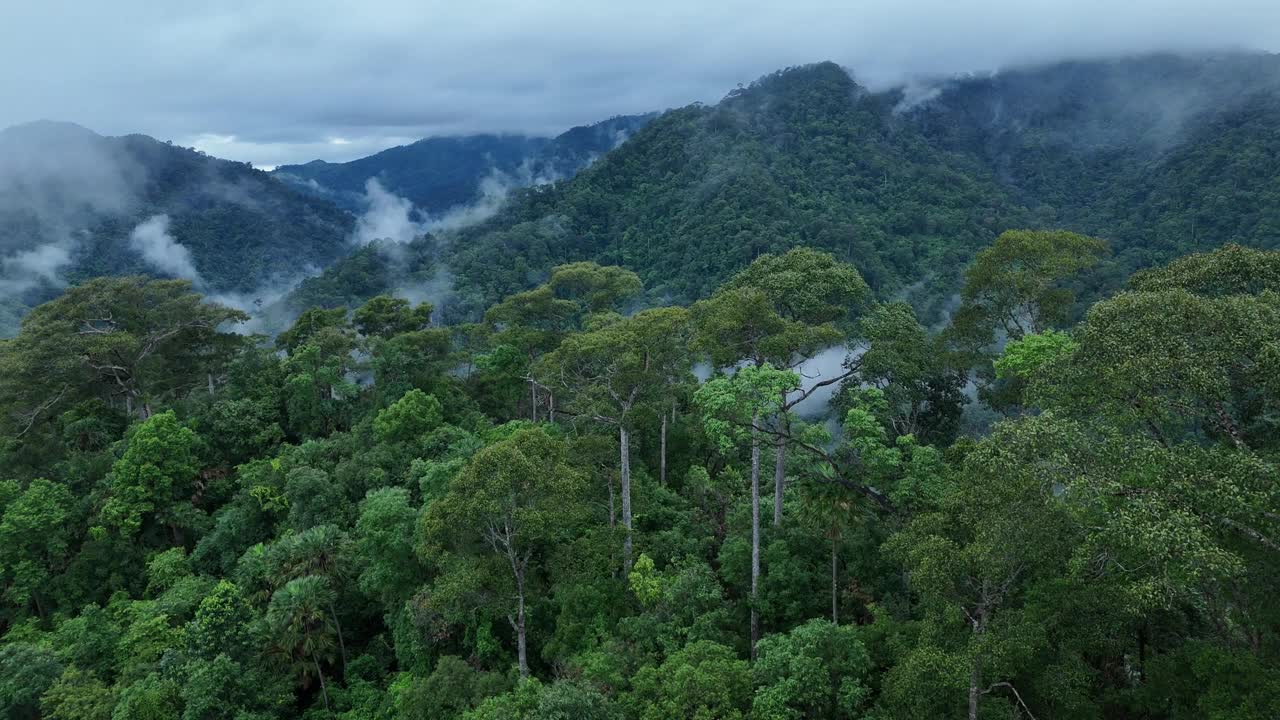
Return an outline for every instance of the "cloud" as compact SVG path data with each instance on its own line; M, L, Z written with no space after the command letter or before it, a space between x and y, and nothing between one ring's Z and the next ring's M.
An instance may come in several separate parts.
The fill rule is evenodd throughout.
M89 227L101 213L122 213L135 200L146 175L140 166L99 137L81 127L69 124L43 122L24 125L0 132L0 300L11 298L41 286L62 287L66 283L61 273L82 246Z
M807 0L786 3L720 2L582 3L480 0L470 3L412 0L373 0L357 5L331 0L224 1L158 6L142 0L97 3L51 0L41 3L10 3L0 28L0 64L32 70L0 74L0 126L40 117L73 118L108 133L144 132L220 155L270 166L319 158L342 161L425 135L507 131L546 135L611 116L717 100L727 90L778 68L829 59L851 68L866 83L884 84L919 75L981 71L1022 63L1159 50L1250 48L1280 51L1280 4L1270 0L1134 0L1129 2L1021 0L832 3Z
M376 178L369 178L366 182L366 194L367 210L358 217L353 233L352 242L363 247L375 241L388 241L396 245L406 244L425 232L424 224L415 219L417 212L410 201L385 189Z
M16 296L42 284L60 287L64 284L61 274L62 269L72 261L67 245L50 243L27 250L15 252L0 260L0 298L4 298Z
M144 260L160 273L191 281L197 287L203 285L203 281L193 262L189 250L178 242L169 232L170 222L168 215L161 214L153 216L142 222L130 234L130 246L142 256Z
M493 168L478 184L478 198L471 203L461 204L436 215L426 213L415 207L411 201L386 189L376 177L366 180L364 201L367 209L358 217L352 236L353 243L363 246L376 241L386 241L394 245L403 245L424 234L446 232L482 222L495 215L514 189L550 183L565 179L563 175L549 168L536 167L531 160L527 160L511 174Z

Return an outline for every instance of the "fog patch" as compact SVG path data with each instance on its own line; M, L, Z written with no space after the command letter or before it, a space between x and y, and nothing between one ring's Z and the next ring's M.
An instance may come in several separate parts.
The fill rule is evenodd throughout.
M408 243L424 232L423 225L414 219L416 212L412 202L385 189L377 178L370 178L365 182L367 210L358 217L351 241L358 246L365 246L377 240L383 240L398 244Z
M273 336L291 326L300 313L287 302L288 297L305 279L321 274L321 268L310 264L294 275L270 281L249 292L220 292L205 295L205 301L241 310L250 316L250 320L230 327L230 331L243 335L262 334Z
M151 217L139 224L131 233L129 239L130 247L139 253L148 264L161 273L190 281L197 287L203 286L204 282L194 264L189 250L175 239L170 232L170 218L165 213Z
M794 406L793 411L798 415L805 418L821 418L829 415L831 402L844 386L844 382L835 383L814 389L820 383L840 376L848 372L849 366L860 357L866 348L861 346L857 347L838 346L829 348L802 362L795 370L800 375L801 389L790 394L789 399L795 399L807 392L810 394Z
M442 325L442 319L450 306L454 293L454 276L446 266L439 264L430 279L419 283L404 284L393 289L390 294L408 301L415 306L427 302L434 308L431 317L432 325L437 326Z

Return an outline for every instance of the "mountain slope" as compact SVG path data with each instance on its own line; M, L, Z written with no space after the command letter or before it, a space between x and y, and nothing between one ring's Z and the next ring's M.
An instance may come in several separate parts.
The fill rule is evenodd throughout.
M376 177L387 190L406 198L426 213L435 214L475 201L481 193L481 182L492 177L505 185L522 186L568 177L616 145L651 119L652 115L620 116L592 125L572 129L554 138L532 137L519 134L429 138L345 163L315 161L302 165L281 166L272 173L302 190L328 198L344 207L357 212L364 209L365 183Z
M207 291L249 291L278 277L297 274L300 260L321 267L347 254L352 217L329 202L306 196L247 164L221 160L143 136L105 137L68 123L39 122L0 131L0 298L13 312L28 303L40 302L65 283L97 275L137 273L173 275L166 253L182 255ZM168 236L145 248L130 238L137 226L158 215L168 216Z
M733 92L715 106L695 105L668 112L570 181L526 191L488 223L419 242L416 264L387 259L381 271L366 257L362 280L384 276L393 284L433 274L423 262L448 265L457 284L452 313L472 318L479 309L540 279L555 264L583 258L625 265L642 275L654 301L696 299L758 255L803 244L824 249L857 265L881 296L907 296L928 316L938 315L958 285L958 274L973 251L1011 227L1058 227L1096 234L1112 242L1117 257L1090 281L1102 291L1136 268L1230 241L1266 247L1280 245L1280 134L1280 59L1271 55L1163 56L1066 63L940 82L930 89L867 91L831 62L788 69ZM332 287L335 270L326 293L298 294L297 302L330 302L344 294Z
M1011 205L990 171L970 158L930 146L915 127L893 114L894 98L867 92L835 64L826 63L777 73L732 94L715 106L694 105L666 113L568 182L528 190L491 221L445 238L440 253L457 280L453 313L466 317L498 298L525 288L551 265L583 258L624 265L638 271L655 299L685 300L699 297L758 255L805 243L853 260L873 287L888 293L919 278L922 266L956 269L970 252L993 238L1000 228L1021 223L1021 209ZM322 299L307 295L304 287L299 303Z

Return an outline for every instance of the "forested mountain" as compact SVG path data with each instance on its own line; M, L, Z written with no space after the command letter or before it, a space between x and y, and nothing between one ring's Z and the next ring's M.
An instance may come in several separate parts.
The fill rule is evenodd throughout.
M872 93L832 63L782 70L709 105L667 111L568 181L522 189L489 221L409 243L367 243L297 290L298 317L273 337L237 333L250 317L186 280L121 274L84 280L30 311L15 337L0 340L0 718L19 720L667 720L921 720L1272 720L1280 716L1280 248L1276 217L1280 143L1274 56L1235 56L1072 63ZM75 127L44 125L10 131L7 184L17 236L44 242L10 258L18 269L62 269L117 217L132 252L176 276L196 270L179 211L241 206L186 178L215 171L344 218L334 205L297 197L267 175L143 139L104 139ZM27 157L24 132L68 152ZM140 210L139 197L170 214L169 226ZM448 296L445 308L409 296Z
M958 270L975 249L1010 227L1068 227L1111 240L1117 257L1084 281L1114 289L1130 271L1186 252L1232 242L1271 248L1278 243L1280 122L1280 59L1269 55L1233 54L1220 56L1160 56L1057 64L872 93L830 62L781 71L731 93L715 106L696 105L667 112L571 181L527 191L489 223L419 243L435 249L413 254L448 266L456 283L455 312L466 317L507 294L535 284L555 264L584 258L630 267L647 282L651 299L695 299L759 254L800 245L822 248L857 266L870 285L884 296L906 292L926 315L934 317L958 289ZM363 260L362 285L392 287L408 276L433 276L423 267ZM345 296L335 270L298 294L299 305L339 303Z
M204 291L250 292L266 282L297 273L304 264L323 267L350 251L346 242L353 220L348 214L326 201L308 197L243 163L228 162L144 136L104 137L70 123L37 122L0 131L0 299L7 313L22 313L28 303L46 300L66 284L101 275L137 273L198 278ZM167 216L167 223L143 224L157 216ZM151 230L138 239L133 236L140 225Z
M419 210L435 215L456 207L477 201L482 193L481 183L488 179L508 189L568 178L599 156L611 150L650 120L653 115L615 117L592 125L576 127L551 139L515 134L428 138L345 163L314 162L277 167L272 173L299 188L321 196L355 212L363 211L367 180L375 177L385 189L410 200Z

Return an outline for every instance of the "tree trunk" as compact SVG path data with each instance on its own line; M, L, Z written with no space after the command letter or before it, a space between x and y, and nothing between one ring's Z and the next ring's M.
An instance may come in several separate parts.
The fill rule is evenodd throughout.
M327 689L323 673L317 660L313 654L313 663L316 670L321 688L326 710L329 711L330 707L329 699L327 693Z
M667 448L667 440L668 418L664 410L662 418L660 434L660 481L664 486L667 481L667 464L666 460Z
M984 582L983 593L983 602L977 607L971 620L971 624L975 638L975 654L971 662L970 685L968 703L968 720L977 720L978 714L980 697L984 694L980 687L982 681L981 656L977 653L978 637L984 633L987 616L986 600L987 596L986 584Z
M751 495L752 517L751 566L751 594L750 627L751 657L756 658L756 646L759 636L758 597L760 570L760 443L755 427L755 418L753 418L751 461Z
M607 480L609 503L609 525L611 529L616 527L616 511L615 492L611 476L607 476Z
M516 573L518 601L517 617L514 623L517 634L518 665L521 678L527 678L529 673L527 657L524 584L522 573Z
M621 505L622 519L625 535L623 551L623 562L624 576L629 575L632 565L632 519L631 496L631 478L629 452L630 437L628 429L620 423L619 428L621 473Z
M341 655L343 672L345 677L347 662L347 652L345 646L344 636L342 628L334 607L330 602L329 609L334 622L338 637Z
M530 382L531 398L531 420L536 423L538 418L537 407L538 397L536 384L531 378Z
M215 386L212 373L210 371L207 375L208 392L211 396L215 394Z
M980 661L976 657L972 661L968 699L968 720L978 720L979 700L982 693L980 689L981 677Z
M555 423L555 399L554 392L548 391L548 422Z
M832 621L833 625L838 625L838 566L837 545L838 539L834 532L831 537L831 603Z
M785 485L785 461L786 443L784 439L779 439L776 445L775 457L774 498L773 527L781 527L782 519L784 493Z

